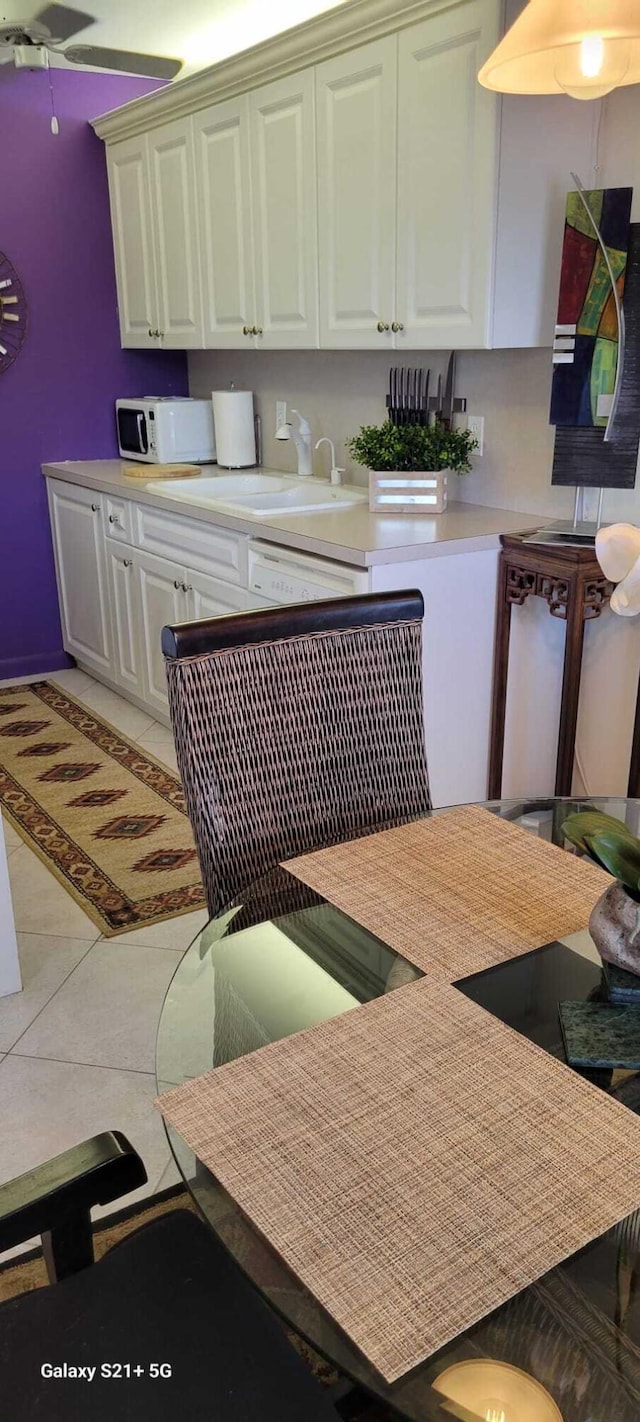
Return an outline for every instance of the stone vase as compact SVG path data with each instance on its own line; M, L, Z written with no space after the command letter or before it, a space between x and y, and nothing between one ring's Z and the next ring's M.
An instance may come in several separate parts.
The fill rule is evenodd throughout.
M602 959L640 977L640 905L631 898L620 882L614 881L605 891L594 906L589 921L589 930Z

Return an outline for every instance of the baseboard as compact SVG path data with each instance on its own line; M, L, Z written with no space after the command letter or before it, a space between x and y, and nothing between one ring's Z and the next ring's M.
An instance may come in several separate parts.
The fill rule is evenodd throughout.
M50 672L59 671L74 666L74 660L61 649L54 652L33 653L25 657L0 659L0 682L5 681L40 675L46 676Z

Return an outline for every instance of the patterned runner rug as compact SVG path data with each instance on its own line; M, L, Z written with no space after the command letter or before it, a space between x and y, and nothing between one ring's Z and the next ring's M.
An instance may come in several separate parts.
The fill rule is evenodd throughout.
M95 714L48 681L0 688L0 804L3 814L107 937L202 908L205 902L198 862L181 786L177 777Z

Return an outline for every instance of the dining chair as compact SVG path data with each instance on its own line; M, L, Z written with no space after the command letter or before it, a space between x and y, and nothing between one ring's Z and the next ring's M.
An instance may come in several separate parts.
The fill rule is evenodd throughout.
M179 1416L204 1422L333 1422L352 1414L353 1390L344 1391L345 1405L337 1411L330 1398L342 1392L321 1387L266 1304L200 1218L185 1209L175 1209L134 1230L93 1265L90 1209L138 1188L147 1179L142 1160L121 1132L105 1132L0 1188L0 1252L42 1233L50 1284L0 1303L0 1414L4 1422L156 1422L173 1422Z
M418 591L405 591L275 607L165 627L162 634L172 723L189 818L192 823L210 914L220 913L252 882L291 857L402 823L427 812L430 802L424 735L422 676L423 597Z

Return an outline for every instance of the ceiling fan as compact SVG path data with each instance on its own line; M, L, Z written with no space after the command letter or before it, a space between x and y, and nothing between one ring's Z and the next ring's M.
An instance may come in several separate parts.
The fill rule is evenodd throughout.
M30 20L5 22L0 18L0 63L5 50L8 59L20 51L31 47L61 55L72 64L109 69L167 80L174 78L181 68L183 61L169 58L87 44L66 45L68 40L95 23L95 17L62 4L52 3L45 6Z

